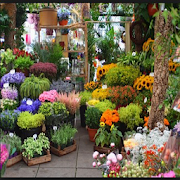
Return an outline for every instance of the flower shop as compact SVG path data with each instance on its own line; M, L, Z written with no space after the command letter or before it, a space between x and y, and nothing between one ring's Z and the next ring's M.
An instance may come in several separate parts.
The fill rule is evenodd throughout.
M114 177L119 178L146 177L151 178L180 177L180 5L176 3L0 3L0 34L1 38L0 65L0 154L1 158L0 167L2 177L7 169L21 161L27 166L32 166L44 163L51 163L53 154L58 157L67 156L72 152L77 150L79 145L76 141L75 136L78 132L76 121L79 116L80 126L85 129L89 137L88 141L93 143L92 166L102 173L102 177L110 178Z

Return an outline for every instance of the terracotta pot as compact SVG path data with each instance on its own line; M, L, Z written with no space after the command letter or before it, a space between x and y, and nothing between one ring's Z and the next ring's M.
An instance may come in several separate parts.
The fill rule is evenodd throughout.
M98 129L93 129L87 128L89 136L89 140L93 142L95 142L95 138L94 140L95 134L96 134Z
M59 21L59 25L63 26L68 24L68 20L61 20L63 21Z
M52 8L44 8L40 10L39 15L40 19L39 22L40 26L57 26L57 10L56 10Z

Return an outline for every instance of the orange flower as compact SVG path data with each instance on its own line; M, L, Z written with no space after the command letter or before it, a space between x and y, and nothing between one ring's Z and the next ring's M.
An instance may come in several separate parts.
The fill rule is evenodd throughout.
M165 118L164 120L164 124L168 126L169 124L168 120Z
M147 126L148 124L149 116L147 117L144 116L144 120L145 122L144 126ZM168 127L169 123L167 119L166 119L164 119L164 125L167 125Z

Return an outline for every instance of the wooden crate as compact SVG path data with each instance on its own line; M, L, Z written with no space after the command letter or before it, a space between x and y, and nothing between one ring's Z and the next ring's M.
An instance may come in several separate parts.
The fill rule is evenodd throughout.
M98 151L100 153L108 154L116 149L112 148L106 147L103 147L94 145L94 151Z
M58 156L62 156L67 154L76 150L77 147L76 142L77 141L73 140L73 145L67 147L61 150L61 148L59 145L58 148L52 147L54 146L50 145L50 151L54 154Z
M18 155L12 158L7 161L6 167L10 167L15 164L22 160L22 153L19 153Z
M23 156L23 159L25 163L29 166L37 165L38 164L45 163L51 161L51 155L49 150L46 151L47 154L42 156L29 159Z

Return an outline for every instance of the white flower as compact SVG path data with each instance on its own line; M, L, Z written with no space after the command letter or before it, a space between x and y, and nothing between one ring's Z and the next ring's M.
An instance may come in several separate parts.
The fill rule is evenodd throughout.
M136 52L132 52L132 56L135 56L136 54Z
M53 130L56 131L57 130L57 126L53 126Z

